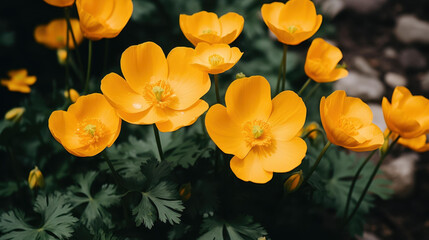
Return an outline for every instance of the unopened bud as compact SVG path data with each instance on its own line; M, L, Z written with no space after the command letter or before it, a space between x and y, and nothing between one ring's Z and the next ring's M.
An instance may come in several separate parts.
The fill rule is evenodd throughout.
M30 171L28 179L28 182L30 189L39 188L43 188L45 184L44 179L44 178L41 171L39 170L37 166L36 165L34 169Z
M77 100L80 96L78 92L75 89L71 88L70 87L69 91L64 91L64 97L66 98L70 98L73 103L77 101Z
M57 54L58 62L62 65L64 65L66 63L67 55L67 51L64 49L59 49L57 50Z
M284 184L284 188L287 193L291 193L297 190L301 185L303 181L303 174L302 170L299 171L294 173L286 180Z
M243 73L241 72L236 74L236 79L246 78L245 77L247 76Z
M179 190L179 194L183 201L186 201L190 199L191 195L191 185L190 183L186 183L181 186Z
M22 107L18 107L10 110L5 114L5 119L13 122L17 122L20 121L25 110L26 109Z

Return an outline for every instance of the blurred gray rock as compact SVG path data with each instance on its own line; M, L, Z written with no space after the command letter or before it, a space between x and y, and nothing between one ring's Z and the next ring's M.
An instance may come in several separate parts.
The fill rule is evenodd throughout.
M416 162L417 162L420 156L416 153L405 153L385 164L381 166L381 169L385 174L388 179L392 181L391 187L395 193L399 197L407 197L413 192L415 181Z
M397 38L401 41L405 43L419 42L424 43L429 43L429 22L424 21L419 19L413 15L402 15L397 18L396 26L394 32Z
M386 124L384 118L382 107L380 104L368 104L373 114L373 120L372 122L376 125L383 131L386 129Z
M333 18L337 15L345 8L345 4L344 0L316 0L315 3L321 7L321 10L324 15L327 15Z
M346 77L335 82L334 87L335 90L345 90L348 96L358 97L364 100L380 100L385 92L385 87L377 77L369 76L353 71L349 71L349 75Z
M379 76L379 72L378 72L374 69L371 66L366 59L360 56L358 56L353 59L353 66L357 68L360 72L365 73L365 74L370 76L377 77Z
M402 75L397 73L389 72L385 74L385 81L387 85L393 88L394 88L397 86L405 86L407 85L407 81L405 77Z
M346 8L353 10L357 12L365 14L373 12L380 9L387 1L388 0L342 0L345 2Z
M408 69L420 69L424 68L427 64L426 58L416 49L414 48L409 48L402 50L399 55L399 60L402 66Z
M421 86L422 90L427 91L429 91L429 72L427 72L419 76L420 86Z
M364 232L362 236L357 236L357 240L380 240L380 238L379 238L373 233L368 232Z
M397 57L398 55L397 51L393 48L392 47L388 47L384 49L384 55L385 57L393 59Z

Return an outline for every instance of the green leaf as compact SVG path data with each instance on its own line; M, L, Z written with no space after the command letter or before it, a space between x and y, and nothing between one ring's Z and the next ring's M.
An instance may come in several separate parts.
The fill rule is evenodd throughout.
M177 200L175 197L175 191L172 186L165 182L161 182L154 187L150 189L146 192L141 192L141 198L140 202L132 211L133 215L136 215L136 225L139 226L143 223L147 228L151 229L157 219L165 223L168 221L171 224L176 224L180 223L180 217L184 207L181 200Z
M253 222L252 217L248 216L244 216L236 219L232 221L226 221L221 219L215 218L207 218L203 220L202 231L204 234L199 237L198 240L246 240L257 239L267 234L264 228L258 223Z
M78 175L77 178L78 186L73 186L69 188L70 194L68 195L71 203L76 207L82 204L87 204L82 214L81 220L90 230L94 230L94 226L97 222L101 221L109 228L113 227L111 215L106 209L120 202L120 196L116 194L116 187L112 185L108 184L102 185L100 191L95 194L91 194L91 187L94 181L98 174L92 171L85 174Z
M67 201L60 193L57 192L49 196L38 196L34 207L34 211L42 215L42 222L41 227L33 227L27 223L23 212L17 210L4 213L0 216L0 231L4 233L4 235L0 237L0 240L25 240L32 239L41 240L66 239L70 238L73 232L73 224L78 221L70 212L72 208L70 204Z
M364 159L358 157L354 154L348 154L333 145L326 153L316 171L324 185L324 189L316 188L315 196L327 207L336 209L338 217L343 217L348 194L353 178ZM392 195L393 190L388 188L390 181L382 177L382 172L379 170L360 206L354 220L363 224L363 216L368 213L371 208L374 204L375 196L378 196L383 199L387 199ZM370 160L363 169L359 178L355 185L350 204L349 212L353 209L364 189L375 166ZM320 152L319 148L312 148L309 152L310 159L314 160L316 155ZM359 228L359 223L350 223L355 225L353 229L363 229L362 226ZM354 232L353 234L360 234L360 232ZM310 185L315 182L309 181Z
M188 168L194 165L197 160L202 157L209 157L209 152L214 149L208 146L208 139L198 134L193 134L195 135L185 137L184 135L177 136L167 147L165 151L166 160L172 164L172 167L176 167L178 165L184 168Z
M0 185L0 197L8 197L10 196L19 190L19 187L17 183L12 181L9 181L5 182L1 182Z

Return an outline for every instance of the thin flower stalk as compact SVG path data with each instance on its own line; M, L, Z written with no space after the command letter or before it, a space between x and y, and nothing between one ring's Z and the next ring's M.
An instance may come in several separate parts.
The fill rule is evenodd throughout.
M320 86L320 83L318 83L312 87L308 93L304 98L304 102L305 102L317 91Z
M79 52L77 48L78 48L77 40L76 39L73 29L71 25L70 18L70 11L69 7L66 7L65 10L65 14L67 25L68 31L70 32L72 41L73 41L74 47L75 52L77 57L80 70L83 72L83 65L81 57ZM68 43L67 44L68 46Z
M310 170L307 177L304 180L303 185L308 181L318 166L321 160L328 149L331 145L332 143L328 141L325 145L324 147L317 158L315 163Z
M287 55L288 45L284 44L283 47L283 59L284 57L283 64L283 68L282 73L283 71L283 77L282 82L281 91L284 91L285 90L286 80L287 61Z
M392 143L387 150L385 154L383 154L381 158L377 164L368 181L356 205L351 213L347 218L344 225L347 225L356 213L360 206L373 180L381 165L386 157L390 152L393 147L399 139L399 135Z
M153 124L153 128L156 141L159 155L160 157L160 161L164 161L164 156L162 147L160 138L159 133L159 131L155 124Z
M219 85L218 81L219 83L218 78L219 80L218 74L214 74L213 76L214 78L215 86L215 90L217 103L219 103L220 105L221 101L219 90Z
M90 74L91 70L92 53L92 40L89 40L88 45L88 60L87 69L86 78L85 82L84 93L87 93L89 85Z
M308 78L308 79L301 88L298 92L298 95L301 96L302 96L302 94L304 91L308 86L311 82L312 81L311 78Z

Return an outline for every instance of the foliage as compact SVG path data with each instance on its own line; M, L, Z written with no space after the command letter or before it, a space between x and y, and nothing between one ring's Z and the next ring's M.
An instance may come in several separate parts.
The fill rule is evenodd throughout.
M19 210L10 211L1 215L0 220L0 231L5 234L0 239L3 240L14 239L18 240L33 239L40 240L63 239L69 238L73 232L73 225L78 221L70 212L72 208L64 196L57 192L48 196L38 196L34 206L34 212L41 214L42 222L39 227L35 227L27 223L27 220L23 212Z
M258 239L258 238L266 235L267 233L261 225L253 222L252 218L248 216L244 216L246 217L241 217L233 221L229 222L214 218L208 218L204 219L202 226L202 231L204 234L199 237L198 240L222 240L226 239L235 240L243 240Z

